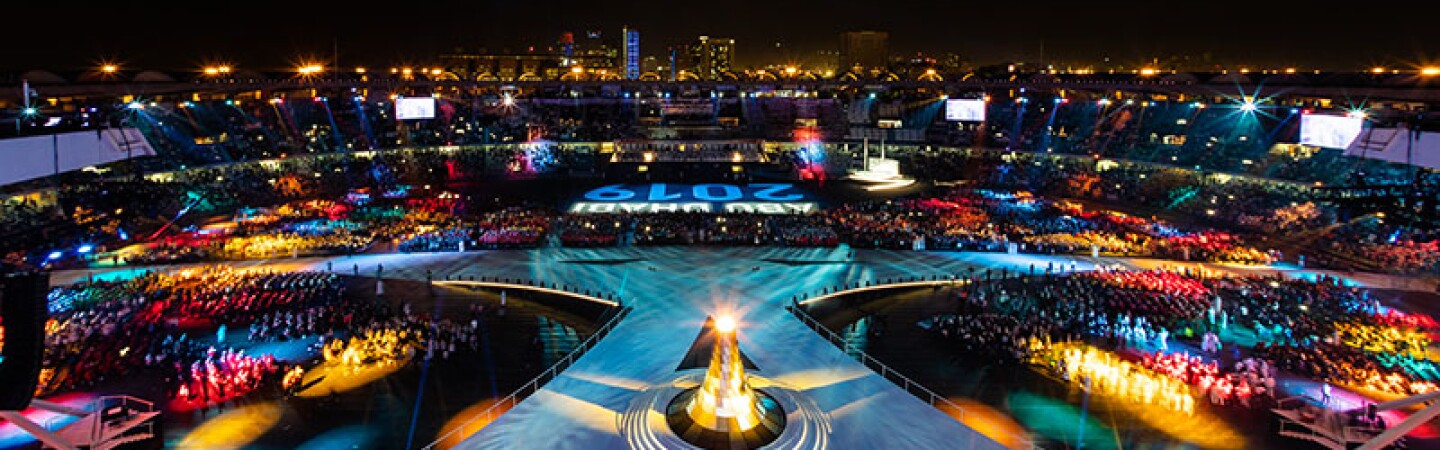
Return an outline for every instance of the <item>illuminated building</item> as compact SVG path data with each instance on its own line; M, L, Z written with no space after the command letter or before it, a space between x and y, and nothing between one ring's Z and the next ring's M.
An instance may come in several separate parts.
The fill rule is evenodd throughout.
M603 34L599 31L587 31L584 38L576 42L574 54L572 62L589 70L595 70L618 71L620 52L617 48L606 42L603 38ZM637 46L638 44L638 31L637 33Z
M700 36L697 42L685 48L688 52L688 58L678 58L675 64L682 70L688 70L704 80L721 80L722 75L731 71L735 56L735 39L717 38L712 38L708 36ZM679 63L681 59L689 64Z
M633 28L625 27L622 32L623 38L624 78L631 80L638 79L641 73L640 64L640 40L639 31Z
M841 34L839 65L840 70L849 70L856 67L867 69L884 69L888 62L888 33L879 31L852 31Z
M776 401L768 395L750 387L736 338L735 323L731 318L723 317L714 321L712 355L701 386L685 390L671 400L666 410L667 421L672 431L689 443L708 449L743 449L756 448L768 444L778 437L785 425L785 414Z

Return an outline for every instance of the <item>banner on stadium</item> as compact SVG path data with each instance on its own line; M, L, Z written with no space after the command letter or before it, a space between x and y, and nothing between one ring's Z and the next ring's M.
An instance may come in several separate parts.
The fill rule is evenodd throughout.
M5 161L0 167L0 185L4 185L123 160L134 157L155 156L155 152L137 128L112 128L37 136L30 136L0 140L0 161Z
M1440 170L1440 132L1418 132L1404 127L1394 128L1372 128L1366 127L1344 150L1344 155L1379 160L1402 164L1408 164Z
M712 183L708 184L679 184L654 183L633 185L616 184L591 189L571 205L568 211L575 214L596 213L648 213L671 212L779 214L806 214L818 211L818 205L814 198L789 183L753 183L742 185Z

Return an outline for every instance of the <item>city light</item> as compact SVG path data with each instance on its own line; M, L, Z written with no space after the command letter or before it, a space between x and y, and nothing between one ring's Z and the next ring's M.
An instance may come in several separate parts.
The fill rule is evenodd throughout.
M585 69L581 66L576 65L578 66L572 66L571 69L571 73L578 74L582 73Z
M444 70L437 68L435 68L430 71L432 75L433 75L437 76L442 74Z
M1152 76L1157 73L1156 69L1152 68L1143 68L1138 72L1142 76Z
M1284 69L1284 72L1287 74L1292 74L1296 73L1297 69L1292 67L1293 68L1288 68Z
M297 68L297 73L303 76L317 75L324 71L324 66L317 64L303 64Z
M1359 109L1354 109L1356 110L1351 110L1346 112L1346 117L1353 118L1364 119L1368 117L1368 113L1364 111Z
M1251 100L1245 100L1240 106L1240 110L1246 112L1252 112L1257 109L1257 105Z
M1431 76L1440 75L1440 67L1430 66L1432 67L1425 67L1420 70L1420 74L1424 76Z
M112 64L103 64L100 69L102 73L109 74L113 74L119 71L119 66Z
M365 74L368 70L364 67L356 67L354 71L358 74Z
M1106 106L1110 104L1112 102L1108 99L1103 98L1099 100L1098 99L1097 104L1100 106Z
M936 70L932 68L927 68L925 72L925 74L931 76L936 75Z
M34 107L27 107L23 109L23 114L28 115L34 115L38 113L38 109Z
M798 70L797 68L793 66L789 66L784 69L785 73L788 75L792 75L796 74Z
M139 110L144 108L144 104L141 103L137 101L131 101L127 106L128 109L135 110Z
M1382 74L1387 70L1383 67L1378 66L1374 67L1369 71L1373 74Z
M63 252L59 251L52 251L47 255L47 259L52 260L60 259L63 255Z
M514 106L515 101L512 95L508 93L502 95L502 105L507 107Z
M90 252L93 250L93 246L89 244L83 244L76 249L77 253L85 254Z

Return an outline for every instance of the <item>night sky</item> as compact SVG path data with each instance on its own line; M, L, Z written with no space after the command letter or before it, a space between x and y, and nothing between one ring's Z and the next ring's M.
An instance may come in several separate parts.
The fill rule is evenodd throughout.
M737 39L740 66L804 61L819 50L837 50L840 31L867 29L889 31L892 54L954 52L981 66L1011 60L1100 63L1102 58L1132 66L1174 54L1208 65L1241 63L1346 70L1382 65L1401 67L1440 62L1440 34L1429 30L1425 8L1394 2L1357 2L1340 9L1321 2L1240 1L1070 2L1057 4L1017 1L874 0L784 1L681 1L622 0L598 2L523 0L453 2L437 1L393 2L381 9L357 2L330 4L268 1L111 2L89 5L78 2L30 1L4 6L10 37L0 49L0 70L50 69L60 71L86 70L104 59L119 61L128 69L193 70L208 61L224 61L250 70L285 70L304 54L328 59L337 41L341 64L381 67L405 63L425 64L434 55L458 47L521 50L526 45L551 45L562 31L601 30L618 45L620 28L627 24L642 30L642 54L659 54L667 44L689 41L702 34Z

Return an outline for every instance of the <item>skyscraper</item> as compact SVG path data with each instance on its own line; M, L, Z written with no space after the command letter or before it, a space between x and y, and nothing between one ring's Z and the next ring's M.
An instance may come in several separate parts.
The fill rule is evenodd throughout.
M623 68L625 78L631 80L638 79L641 73L640 66L640 38L639 31L633 28L625 27L622 34L624 39L623 46L624 63Z
M842 71L847 71L857 67L865 69L884 69L888 64L888 33L880 31L853 31L840 34L840 65L838 69Z
M696 75L704 80L719 80L724 73L731 71L735 55L735 39L717 38L712 38L708 36L700 36L696 44L689 48Z

